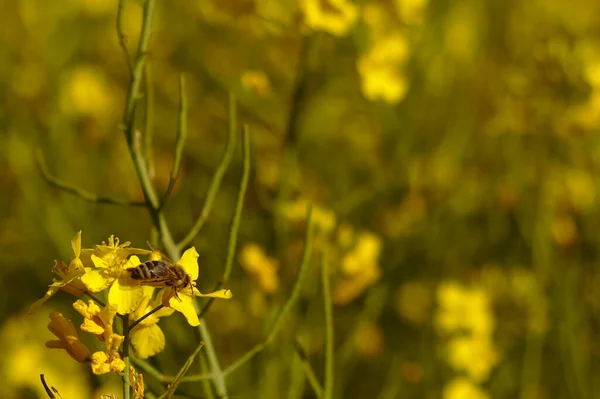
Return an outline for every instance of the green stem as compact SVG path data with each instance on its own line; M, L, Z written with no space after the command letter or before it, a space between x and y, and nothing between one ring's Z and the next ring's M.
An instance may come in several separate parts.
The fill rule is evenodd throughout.
M181 251L190 244L200 231L207 220L224 176L231 162L236 144L237 128L237 108L235 96L231 93L229 93L228 137L226 147L221 160L213 176L199 216L187 234L177 245L178 250Z
M179 176L180 170L181 159L186 136L187 136L187 120L188 104L185 86L185 80L183 74L180 74L180 99L178 123L176 145L175 147L173 164L168 186L159 204L159 211L163 208L171 193Z
M322 253L321 268L322 286L324 298L325 328L325 354L324 359L325 367L324 388L323 399L330 399L333 397L334 377L334 347L333 343L334 339L333 332L332 300L331 295L329 268L326 250Z
M298 300L304 281L306 278L312 252L312 243L314 228L312 221L312 206L310 206L308 211L307 220L307 226L305 240L305 245L303 253L301 265L298 273L298 277L290 296L277 315L275 320L262 342L257 344L245 354L223 371L226 376L231 373L253 358L256 354L262 351L267 345L271 343L273 339L278 332L282 324L283 319L289 312Z
M130 399L130 378L129 371L130 367L129 348L129 318L126 316L122 318L123 324L123 335L125 338L123 342L123 359L125 363L125 369L123 375L123 393L124 399Z
M145 202L140 202L102 197L76 186L63 181L51 174L39 148L36 152L37 163L44 178L50 186L55 187L89 202L103 204L110 204L124 206L145 206Z
M300 359L302 363L304 371L309 382L314 392L318 399L322 398L323 394L323 388L320 383L309 361L305 351L298 341L296 339L295 344L296 353Z
M238 235L242 212L250 174L250 150L248 126L244 124L242 132L243 166L242 176L234 213L231 221L228 242L228 249L224 273L221 279L216 285L214 291L221 289L227 283L232 270L237 246ZM200 318L206 313L212 304L215 298L211 297L203 307L200 313Z
M140 323L151 315L153 314L164 307L164 305L160 304L162 305L159 305L155 308L138 319L130 325L130 330L131 330L137 326Z

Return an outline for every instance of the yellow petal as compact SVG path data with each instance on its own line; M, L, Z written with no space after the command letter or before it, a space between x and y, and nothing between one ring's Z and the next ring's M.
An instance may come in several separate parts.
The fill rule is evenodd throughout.
M82 277L81 275L81 280L86 287L90 292L96 293L102 291L110 286L114 278L108 277L103 270L92 270L86 268L86 272Z
M100 335L104 332L104 328L99 325L91 320L86 318L80 327L82 331L85 331L89 333L97 335Z
M93 354L91 358L91 365L93 373L97 375L105 374L110 372L110 367L107 363L108 359L108 355L104 352L98 351Z
M183 267L186 273L190 275L192 280L193 281L197 280L198 276L198 264L197 262L199 255L194 247L187 249L179 261L178 264Z
M180 300L173 296L169 300L169 306L177 311L181 312L186 318L188 322L191 326L196 326L200 325L199 319L193 304L192 298L188 296L184 295L179 295Z
M163 350L165 346L165 337L161 329L156 324L148 326L137 326L131 333L131 344L133 345L136 356L142 360L155 355Z
M141 263L138 257L134 255L130 257L123 267L123 269L128 269L137 267Z
M224 289L216 291L212 293L207 294L203 294L194 288L194 292L196 296L203 297L212 297L217 298L228 299L232 298L232 292L229 290Z
M81 231L79 231L72 240L71 242L73 251L75 256L75 258L79 258L81 253Z
M91 257L91 259L93 263L96 268L105 269L109 266L105 260L101 258L94 254L92 254Z
M122 315L131 313L137 309L144 297L144 289L140 286L123 285L123 279L116 279L110 289L108 295L108 300L109 304L117 305L117 312Z

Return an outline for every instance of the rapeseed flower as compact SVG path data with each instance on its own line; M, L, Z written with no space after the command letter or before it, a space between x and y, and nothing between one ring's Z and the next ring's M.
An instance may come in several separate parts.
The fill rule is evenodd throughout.
M165 346L165 338L164 334L158 325L159 318L170 315L175 311L170 308L164 307L144 319L133 328L130 332L130 341L133 346L136 357L143 359L153 356L162 351ZM135 322L160 305L160 297L151 302L151 295L146 295L136 310L128 316L131 322ZM151 292L155 289L149 287Z
M358 15L358 7L349 0L301 0L299 5L306 25L309 29L328 32L335 36L341 37L347 35L356 22Z
M81 253L81 231L76 234L71 242L74 255L68 266L62 262L61 263L55 262L52 272L58 276L58 279L55 278L53 283L49 287L44 297L33 303L30 307L28 312L31 313L38 309L42 305L59 290L63 290L73 295L80 296L87 290L80 278L86 273L83 264L80 259Z
M254 243L249 243L244 246L239 255L242 268L256 280L262 291L266 293L271 294L276 291L279 285L279 280L277 272L279 266L278 261L267 256L263 248Z
M341 270L345 277L336 285L333 294L333 300L336 304L341 305L347 304L356 298L369 287L381 278L381 270L378 263L382 247L381 239L373 233L369 232L360 232L353 247L343 257L341 263Z
M85 362L90 360L90 351L80 340L77 332L72 322L64 317L61 313L54 311L50 313L50 321L47 328L59 339L57 340L46 341L46 347L54 349L64 349L72 358L81 363Z
M468 378L462 377L457 377L446 384L443 390L443 394L442 395L443 399L488 399L489 395L478 386L472 382Z

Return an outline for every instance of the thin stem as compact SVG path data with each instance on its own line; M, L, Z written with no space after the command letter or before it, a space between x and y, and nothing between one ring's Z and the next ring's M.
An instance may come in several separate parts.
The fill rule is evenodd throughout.
M309 382L314 392L318 399L323 398L323 388L320 383L309 361L305 351L296 339L295 344L296 353L300 359L302 363L304 371Z
M305 244L300 268L298 273L298 277L290 296L279 312L274 322L262 342L257 344L244 355L224 370L224 374L227 375L239 368L254 357L258 353L262 351L273 339L278 332L282 324L283 319L295 304L299 297L302 286L308 272L312 250L312 242L314 227L312 221L312 206L310 206L308 211Z
M222 371L212 343L211 335L210 334L203 319L201 319L199 329L201 335L207 346L213 350L206 350L208 362L212 371L212 379L218 396L222 399L228 399L227 387L225 381L226 373Z
M329 270L329 265L326 251L322 252L321 268L322 286L324 298L325 328L325 353L324 360L325 366L324 389L323 399L330 399L333 397L334 377L334 346L332 305Z
M168 389L159 399L169 399L173 396L182 380L185 375L191 366L198 355L200 351L204 345L204 342L200 342L192 354L191 354L173 380Z
M46 392L50 399L57 399L61 398L59 394L59 398L56 397L58 396L55 396L55 393L57 393L56 388L52 387L51 389L46 383L44 374L40 374L40 376L41 382Z
M179 111L176 146L175 147L173 165L169 180L168 186L160 202L159 211L163 208L171 193L179 176L180 170L181 159L187 133L187 121L188 103L184 75L180 74L179 90L180 94Z
M116 199L105 197L101 197L95 194L65 182L56 177L51 174L39 148L36 152L36 156L39 168L44 178L48 184L54 187L76 196L86 201L94 203L109 204L124 206L145 206L145 202L140 202Z
M235 96L231 92L229 95L228 136L225 150L221 160L213 176L207 193L204 202L202 209L198 218L187 234L177 245L179 252L190 244L200 231L207 220L211 210L221 183L232 159L236 143L237 129L237 108Z
M152 76L150 63L146 62L144 67L144 71L145 93L144 92L145 106L144 133L143 142L143 155L146 160L147 167L149 171L149 175L153 178L155 173L154 167L152 146L154 121L154 91L152 83Z
M119 0L117 12L117 17L116 21L117 33L120 47L121 47L123 52L126 59L126 62L128 69L130 75L133 75L133 69L131 59L126 43L126 36L124 32L123 23L123 13L125 6L125 0Z
M128 92L123 121L125 129L125 134L131 147L133 148L135 116L136 105L139 95L139 91L143 75L145 57L147 53L149 40L151 29L152 17L155 1L153 0L147 0L144 7L142 25L135 62L132 71L132 77Z
M123 393L124 399L130 399L130 378L129 371L130 367L129 348L129 321L128 317L122 317L123 325L123 335L125 338L123 342L123 359L125 363L125 369L123 375Z
M160 304L162 305L159 305L155 308L138 319L131 324L129 328L131 330L148 317L150 316L164 307L164 305Z
M228 244L228 249L224 273L221 279L216 285L214 291L221 289L227 283L231 273L236 251L239 229L245 196L247 189L250 173L250 150L248 126L244 124L242 131L243 168L242 176L234 213L230 226ZM208 310L212 304L215 298L211 297L205 304L200 313L202 317Z

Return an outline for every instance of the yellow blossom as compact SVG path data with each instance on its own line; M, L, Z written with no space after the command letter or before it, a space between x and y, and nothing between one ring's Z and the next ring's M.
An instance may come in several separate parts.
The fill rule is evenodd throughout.
M59 339L46 342L46 346L49 348L57 348L64 349L72 358L81 363L82 363L90 359L90 353L88 349L80 340L77 332L72 322L64 317L61 313L55 311L50 313L50 321L47 328Z
M114 318L117 312L117 305L109 305L102 309L94 301L89 300L87 304L83 300L78 300L72 306L85 318L80 328L85 331L95 335L102 341L106 341L113 333L113 326Z
M375 234L370 232L361 232L354 247L342 260L342 269L345 274L350 275L358 274L363 268L374 268L378 263L382 247L381 239Z
M396 103L402 100L405 96L408 90L408 81L400 70L408 58L410 48L405 36L399 32L393 32L371 44L371 48L357 60L357 67L361 80L361 89L365 97L372 101L381 99L389 103Z
M472 380L479 383L484 382L488 379L491 371L498 363L499 357L494 347L490 337L466 336L459 336L450 340L447 347L448 362L456 371L465 371Z
M405 21L410 24L418 24L422 23L424 8L428 5L428 0L396 0L395 2L398 15Z
M241 82L243 87L249 91L259 96L264 97L268 96L271 92L271 88L268 77L263 71L246 70L242 73L241 78Z
M488 399L489 395L479 387L472 382L468 379L464 377L459 377L454 379L447 383L443 390L443 399Z
M336 36L345 36L354 25L358 15L358 10L356 5L352 2L348 0L301 0L299 5L306 24L309 29L326 31Z
M119 314L128 314L137 308L144 296L144 292L138 281L131 279L126 269L135 268L141 263L137 255L150 255L153 251L135 248L129 248L130 242L119 244L119 239L111 236L108 244L104 243L84 252L91 258L94 268L85 268L85 274L80 278L90 292L100 292L110 287L108 295L109 304L115 304Z
M193 297L211 297L227 299L231 298L232 294L230 290L219 290L215 292L207 294L200 293L195 287L195 283L198 277L198 267L197 260L199 255L194 247L185 251L178 263L190 277L191 285L185 289L175 291L174 287L168 286L163 289L159 293L163 305L171 308L183 314L186 318L189 324L196 327L200 324L198 316L195 309ZM136 258L134 255L132 258Z
M491 335L495 327L495 320L492 313L488 295L482 288L467 288L454 281L441 283L437 291L439 306L435 319L436 326L442 333L450 333L462 330L478 335Z
M173 313L174 309L164 307L145 318L130 331L130 341L133 346L136 357L143 359L153 356L162 351L165 345L165 335L157 324L160 317L167 316ZM130 322L132 323L141 318L155 308L160 305L160 296L150 304L151 295L147 295L136 310L129 315Z
M74 256L68 266L63 263L55 262L55 266L52 270L59 278L54 280L47 291L44 297L32 304L29 309L29 314L35 311L59 290L63 290L73 295L81 296L87 290L80 279L85 272L83 264L80 259L81 253L81 231L76 234L71 242Z
M91 365L93 373L97 375L105 374L111 372L122 372L125 368L125 362L120 357L118 349L124 340L123 336L117 334L113 334L106 340L106 351L99 351L94 353L91 358Z
M336 222L336 217L334 213L328 209L318 205L313 205L312 221L318 230L325 233L329 233L335 228ZM308 200L302 198L284 205L282 211L283 215L293 222L306 221L307 211L310 204Z
M333 301L338 305L344 305L349 303L355 299L369 287L379 280L381 273L380 269L378 267L374 268L369 267L364 269L358 273L338 283L333 292Z
M263 291L270 294L276 291L279 285L279 281L277 273L278 263L274 258L267 257L263 249L258 245L254 243L249 243L244 246L240 253L240 263L244 270L254 277Z
M68 78L62 88L61 93L60 105L63 112L79 116L92 117L100 119L110 115L115 105L112 94L109 89L104 73L96 68L87 66L80 66L69 72Z

